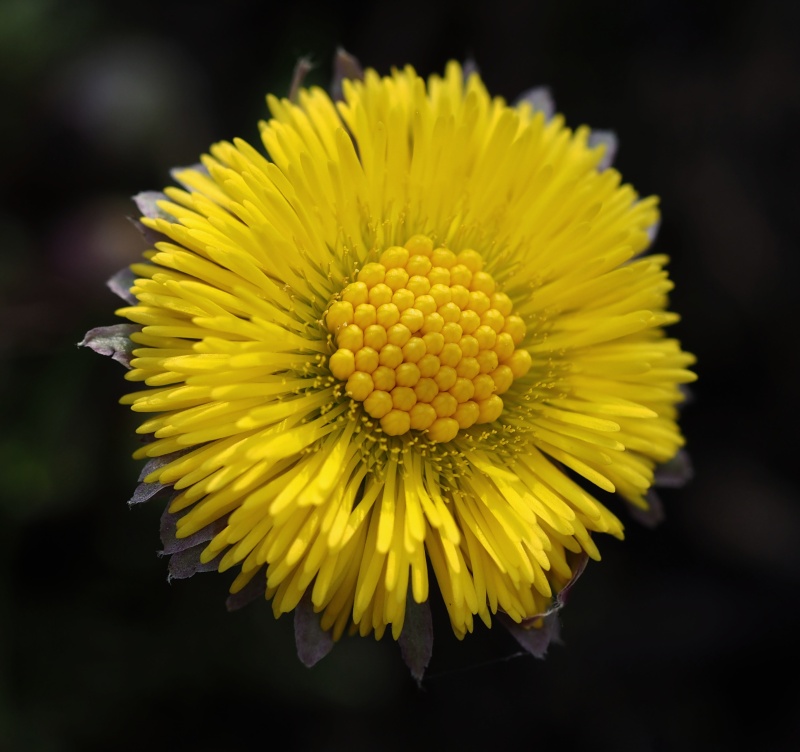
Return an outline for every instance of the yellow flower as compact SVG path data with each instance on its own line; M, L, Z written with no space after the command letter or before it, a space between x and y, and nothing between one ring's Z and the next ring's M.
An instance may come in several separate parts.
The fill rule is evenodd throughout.
M144 482L174 489L169 511L177 516L177 537L206 540L201 561L236 570L233 594L258 577L277 616L308 603L336 640L348 629L400 638L409 604L428 601L432 574L459 638L473 630L475 616L489 626L494 615L534 628L575 574L580 555L601 558L592 533L624 534L620 520L590 493L593 485L645 510L656 467L673 459L683 442L675 417L693 358L663 331L679 317L667 311L666 256L643 255L658 217L656 198L641 199L603 160L606 145L524 100L515 107L489 96L479 76L451 62L443 77L420 78L411 67L343 82L343 101L335 102L320 88L300 89L293 101L268 97L271 119L260 126L266 156L242 140L214 145L200 166L174 173L183 188L169 188L141 221L157 238L144 263L133 265L132 304L117 312L136 326L129 380L142 386L121 400L146 418L138 430L148 441L135 457L157 459Z

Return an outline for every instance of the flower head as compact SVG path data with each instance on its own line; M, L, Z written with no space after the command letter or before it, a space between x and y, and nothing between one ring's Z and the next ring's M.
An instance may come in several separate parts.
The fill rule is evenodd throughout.
M153 247L122 287L131 304L120 310L132 348L128 379L138 387L121 400L139 414L146 443L135 456L150 459L143 489L170 489L169 520L177 537L200 547L202 564L236 573L231 592L260 583L276 615L296 610L319 614L320 628L338 639L347 629L401 638L408 609L429 599L432 575L459 638L500 613L508 623L533 628L557 605L586 557L600 559L593 533L624 534L621 522L590 491L618 492L631 506L646 510L656 467L673 459L683 443L675 415L693 358L663 332L678 317L666 310L670 283L662 255L645 255L658 220L656 198L641 199L607 164L608 140L583 128L571 131L532 95L513 106L489 96L479 76L450 62L443 77L420 78L411 67L342 81L341 102L319 88L299 89L294 100L267 97L271 119L260 126L265 154L240 140L214 145L199 166L175 172L180 187L138 197Z

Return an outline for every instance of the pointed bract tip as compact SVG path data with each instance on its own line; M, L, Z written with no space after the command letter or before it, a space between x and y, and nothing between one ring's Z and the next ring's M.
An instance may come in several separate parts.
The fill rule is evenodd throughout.
M299 91L302 87L306 77L313 69L314 65L310 57L304 56L297 61L294 69L289 91L288 98L292 103L296 103Z
M167 201L168 197L164 193L156 191L145 191L139 193L132 197L142 216L152 219L155 218L170 218L156 204L161 201Z
M197 573L218 571L221 555L210 561L205 563L201 561L201 555L205 547L204 543L175 553L170 556L168 567L168 574L167 579L169 583L174 579L188 579Z
M544 115L545 120L549 121L555 113L555 104L551 90L547 87L542 86L529 89L521 94L514 103L516 107L526 102L535 111L541 111Z
M597 166L598 171L603 171L612 165L618 150L618 140L616 135L613 131L607 130L592 130L589 136L588 143L589 148L594 148L600 146L604 146L605 150Z
M330 633L321 628L319 614L314 611L310 597L307 593L300 601L295 609L294 624L295 638L298 657L305 666L311 668L329 653L333 647L334 642Z
M131 293L131 289L135 281L136 277L130 268L125 267L108 279L106 283L107 287L116 295L130 305L134 305L137 301L136 297Z
M427 601L418 605L410 596L407 601L404 625L398 641L402 657L416 682L420 686L431 658L433 647L433 628L430 607Z
M648 505L647 509L628 503L628 510L632 518L645 527L653 529L658 526L665 518L663 507L660 498L656 492L651 488L647 493L646 498Z
M470 55L470 56L466 58L462 66L462 74L465 82L469 79L471 75L480 73L477 62L474 57Z
M364 72L359 60L339 46L336 51L333 64L333 75L331 85L331 96L334 101L339 101L343 99L343 80L362 80L364 76Z
M239 591L228 596L226 600L226 608L229 613L238 610L252 602L265 596L266 588L266 576L262 568L260 572L256 573L250 581Z
M540 626L526 628L514 622L508 616L503 616L502 622L521 647L527 652L538 659L545 659L550 645L554 642L560 642L560 626L557 614L552 613L543 618Z
M545 658L550 644L554 642L560 642L560 624L558 618L558 612L566 605L569 594L577 581L585 571L589 557L584 551L572 561L571 567L572 575L564 586L555 597L551 606L546 612L529 617L518 624L506 615L501 615L501 622L524 649L536 658L541 659Z
M97 353L111 358L129 369L131 368L130 363L135 345L130 339L130 335L141 330L141 326L132 324L118 324L109 326L94 328L87 332L82 341L76 344L80 347L88 347Z
M679 450L673 459L657 467L655 471L655 476L654 485L659 487L674 488L678 488L682 487L692 479L694 475L694 471L690 456L685 450Z

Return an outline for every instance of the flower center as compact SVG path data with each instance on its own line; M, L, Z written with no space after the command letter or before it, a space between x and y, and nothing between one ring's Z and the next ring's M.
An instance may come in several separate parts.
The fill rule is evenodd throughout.
M346 394L363 403L366 413L379 421L385 434L398 436L412 430L423 431L434 443L452 440L461 429L496 420L503 410L502 394L532 366L528 351L515 348L526 335L524 320L512 314L512 302L507 295L497 290L493 277L483 270L483 259L475 250L464 250L457 254L444 247L435 248L429 236L415 235L403 247L393 246L382 252L379 262L365 264L356 278L328 308L325 320L338 348L328 360L332 376L346 382Z

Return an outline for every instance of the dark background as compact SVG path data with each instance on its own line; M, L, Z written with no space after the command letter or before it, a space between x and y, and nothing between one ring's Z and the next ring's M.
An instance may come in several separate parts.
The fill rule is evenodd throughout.
M513 748L545 750L791 750L800 748L798 670L800 507L794 478L797 405L796 207L798 203L798 3L772 1L732 3L641 2L626 4L490 2L308 3L0 0L0 176L0 384L0 751L189 750L203 752L281 747L302 750L372 750ZM673 330L698 357L699 381L682 420L697 474L687 489L663 492L667 520L654 532L629 523L627 540L600 539L604 561L590 565L563 616L563 639L544 662L522 655L506 632L481 628L460 644L440 619L428 677L417 689L391 640L347 639L311 671L295 657L291 618L274 621L267 603L227 615L223 604L230 576L206 575L167 585L165 560L157 558L159 508L125 506L140 468L131 459L135 419L115 401L126 391L120 365L75 347L87 328L115 322L116 300L103 284L108 275L137 258L143 246L125 217L135 212L130 195L167 184L169 167L193 163L212 141L239 136L257 142L257 119L265 115L264 93L286 93L295 59L309 53L319 65L310 80L326 85L337 43L382 72L410 61L424 75L441 71L447 59L474 57L491 92L510 98L532 85L549 84L568 123L615 129L622 143L616 165L641 193L662 196L663 225L656 249L672 256L673 306L684 318Z

